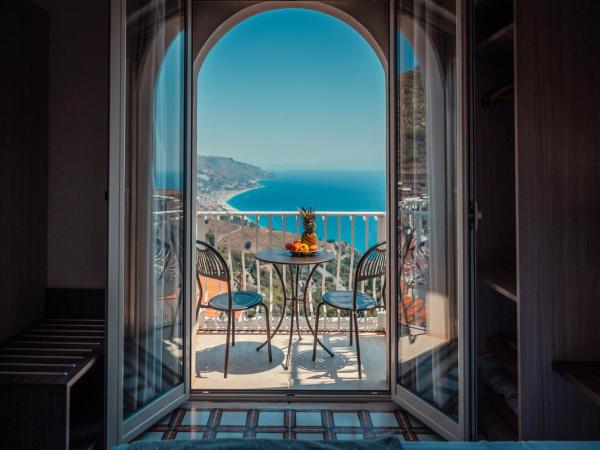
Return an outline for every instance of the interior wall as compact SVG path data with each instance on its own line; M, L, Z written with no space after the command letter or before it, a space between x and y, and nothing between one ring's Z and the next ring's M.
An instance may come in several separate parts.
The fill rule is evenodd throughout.
M0 199L0 288L2 295L0 302L0 343L40 319L43 310L46 281L46 251L48 132L48 17L43 10L32 5L17 2L3 6L0 22L0 52L3 58L0 74Z
M518 284L519 311L521 439L600 439L600 409L580 391L552 370L552 360L580 361L600 360L600 232L600 94L600 43L597 20L600 15L600 3L596 0L579 0L576 4L555 0L531 0L515 2L517 130L517 208L519 275Z
M5 61L1 72L0 139L2 150L0 161L0 181L2 188L0 242L3 248L0 260L0 284L4 298L0 303L0 342L39 320L43 314L46 287L73 288L105 288L107 272L107 204L105 200L107 185L108 138L109 0L39 0L12 2L3 9L0 47Z
M107 189L108 137L109 0L39 0L47 4L50 15L49 151L48 196L48 266L47 281L48 287L89 288L105 288L107 273L107 205L105 194Z
M264 2L260 0L213 0L208 2L202 0L192 2L192 24L193 29L192 44L193 59L195 62L203 46L216 31L229 31L227 30L218 30L221 25L237 13L245 9ZM354 18L372 35L374 40L380 47L384 56L388 56L388 1L372 2L365 4L364 0L342 0L333 2L326 1L320 2L327 6L332 6L344 13ZM310 7L310 1L305 2L297 1L289 3L290 7ZM285 2L275 2L278 6L285 5ZM381 24L387 25L383 28Z

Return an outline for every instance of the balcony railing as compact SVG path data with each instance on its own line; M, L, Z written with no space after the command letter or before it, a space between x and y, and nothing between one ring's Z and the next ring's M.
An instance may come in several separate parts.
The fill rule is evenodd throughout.
M298 212L244 211L199 211L197 215L196 238L214 244L224 257L232 275L233 289L257 291L263 295L273 321L280 318L283 299L281 285L271 265L260 262L254 256L257 251L265 248L282 246L287 242L300 238L302 227ZM334 253L335 257L331 262L321 265L315 273L308 289L308 318L313 324L316 305L324 291L338 289L352 289L354 269L362 253L377 242L385 240L386 228L384 212L339 212L322 211L317 213L317 232L322 247ZM219 332L227 327L224 315L207 309L201 309L197 325L199 332ZM385 330L386 322L384 301L382 297L382 307L362 315L358 320L362 331L380 332ZM249 311L236 316L236 332L265 330L265 319L258 311ZM326 310L326 318L320 328L324 331L347 331L349 327L348 316L336 309ZM202 279L204 298L198 300L205 306L211 296L226 290L225 283ZM381 299L382 280L377 279L359 284L359 289ZM305 318L300 318L300 329L307 328ZM283 319L282 328L289 328L289 319ZM284 280L288 283L287 276L284 270Z

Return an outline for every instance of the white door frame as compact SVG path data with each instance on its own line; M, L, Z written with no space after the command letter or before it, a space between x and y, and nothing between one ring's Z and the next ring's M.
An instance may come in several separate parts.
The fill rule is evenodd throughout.
M123 75L125 64L125 54L122 50L125 40L124 30L125 4L120 0L111 0L110 15L110 77L109 110L109 154L108 209L108 267L107 310L106 369L106 447L110 448L118 444L122 431L122 381L123 367L120 363L123 359L122 347L123 333L110 324L122 323L123 287L124 283L122 263L124 259L123 250L124 227L121 207L124 203L124 175L122 171L124 165L123 152L125 136L123 131L125 89Z

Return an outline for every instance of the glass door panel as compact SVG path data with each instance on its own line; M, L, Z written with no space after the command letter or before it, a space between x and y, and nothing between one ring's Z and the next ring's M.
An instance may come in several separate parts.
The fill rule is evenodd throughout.
M123 410L125 419L183 382L183 313L184 203L184 57L181 32L183 25L183 3L179 1L164 1L150 14L145 14L135 2L127 2L127 18L140 17L128 23L127 58L128 85L127 108L128 117L127 132L128 153L126 163L126 184L130 195L128 199L126 237L126 289L124 315L124 351ZM166 20L180 33L170 34L166 26Z
M447 436L457 436L459 427L461 393L460 389L458 308L455 235L457 214L455 197L457 90L457 0L399 0L396 9L396 106L396 139L397 188L396 197L397 257L396 388L397 395L432 426Z
M121 59L120 87L122 140L119 151L120 191L111 183L111 198L119 199L119 209L115 213L122 225L119 236L123 252L110 261L122 270L118 301L111 299L119 313L108 334L117 333L116 343L119 348L115 373L120 373L114 389L120 393L115 409L118 415L116 436L118 441L128 441L143 431L157 419L185 400L186 345L187 313L186 261L188 249L187 222L189 200L187 174L187 81L186 4L185 0L131 1L113 2L121 7Z

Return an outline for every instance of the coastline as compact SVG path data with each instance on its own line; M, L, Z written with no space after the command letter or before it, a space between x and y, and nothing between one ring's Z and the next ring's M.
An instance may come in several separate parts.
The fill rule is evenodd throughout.
M196 198L198 211L242 212L229 203L234 197L253 190L266 187L260 183L262 180L253 180L254 185L241 189L229 189L225 188L210 192L202 191L198 193Z
M240 211L228 202L237 196L253 190L259 189L265 186L258 184L255 186L239 190L224 191L219 194L217 201L218 205L225 211L238 212Z
M363 173L357 174L344 171L323 172L318 174L312 172L295 171L276 178L277 182L272 183L270 178L252 180L252 182L221 185L221 189L213 191L206 190L198 194L198 210L213 213L219 211L225 216L230 216L235 219L231 226L239 223L239 216L243 216L248 211L274 212L270 220L263 213L258 224L260 229L267 227L272 219L272 230L287 233L293 232L293 224L288 221L284 231L283 219L277 215L276 211L295 211L297 204L312 202L323 211L343 211L352 216L352 211L383 211L380 205L382 196L380 191L381 177L377 174ZM341 227L339 240L349 243L354 238L356 248L362 248L365 243L375 239L378 227L372 221L367 228L363 218L359 218L353 237L350 226L345 218ZM334 214L327 218L328 229L335 229L337 220ZM217 233L221 237L226 222L216 221ZM233 200L237 196L261 188L266 190ZM324 222L319 221L320 232L324 233ZM245 217L249 222L257 222L254 217Z

